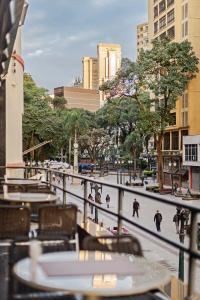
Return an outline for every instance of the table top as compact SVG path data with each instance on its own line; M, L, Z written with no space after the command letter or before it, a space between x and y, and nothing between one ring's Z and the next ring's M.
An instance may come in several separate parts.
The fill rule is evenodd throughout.
M26 202L30 203L47 202L52 202L57 200L58 196L53 194L47 193L32 193L26 192L28 193L19 192L15 192L17 193L8 193L0 194L0 200L3 200L11 202Z
M149 261L142 257L137 257L130 255L96 251L96 252L83 251L77 252L56 252L41 255L36 266L35 278L31 273L31 259L27 258L20 261L14 266L14 273L17 278L28 285L37 288L49 291L62 291L68 293L78 293L86 295L106 296L129 295L143 293L158 287L170 281L170 274L168 270L157 263Z
M32 186L36 186L40 184L41 182L40 180L36 180L24 179L8 179L2 183L5 185L16 185L14 186L20 185L27 186L31 185Z

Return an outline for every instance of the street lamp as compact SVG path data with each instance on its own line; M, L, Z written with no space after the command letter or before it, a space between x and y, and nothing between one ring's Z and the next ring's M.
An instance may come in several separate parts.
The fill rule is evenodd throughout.
M129 180L131 186L131 168L133 161L131 160L128 161L129 173Z

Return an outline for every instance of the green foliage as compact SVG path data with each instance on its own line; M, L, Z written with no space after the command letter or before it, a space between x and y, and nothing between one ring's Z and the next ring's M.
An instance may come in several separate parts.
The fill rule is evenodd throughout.
M46 88L37 87L35 83L30 74L25 73L24 76L24 101L25 103L29 103L35 100L48 99L49 101L48 93L47 95L48 90L44 89Z
M144 176L149 176L150 177L155 174L155 172L151 170L144 170L143 173Z
M175 108L176 101L185 91L189 83L196 75L198 71L198 60L189 42L185 41L179 43L171 42L167 39L158 39L153 42L153 46L151 50L141 52L136 63L132 63L128 60L125 61L120 71L115 79L104 84L101 88L107 95L108 99L123 98L126 96L135 100L138 106L138 119L137 126L134 130L137 134L142 135L145 140L150 136L154 136L157 149L158 161L158 177L161 189L163 185L162 152L162 140L164 131L166 127L170 122L170 111ZM129 144L129 138L127 143Z
M128 134L135 130L138 120L138 106L135 100L131 98L126 98L121 97L123 98L116 98L109 101L98 111L96 116L97 120L97 122L99 126L109 130L109 133L116 132L120 129L121 135L121 142L124 142Z
M83 135L79 137L79 142L82 149L83 150L87 150L89 155L92 162L95 162L99 157L99 156L103 155L105 148L109 145L110 137L107 135L105 130L101 128L93 128L92 130L88 131Z
M67 100L63 97L54 97L52 100L52 102L54 109L64 109L67 103Z

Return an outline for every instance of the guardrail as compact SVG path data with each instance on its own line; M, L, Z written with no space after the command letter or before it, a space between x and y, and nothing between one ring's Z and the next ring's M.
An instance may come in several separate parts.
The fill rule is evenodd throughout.
M188 248L183 245L172 240L167 237L161 235L129 219L123 215L122 210L122 205L124 196L124 192L127 192L136 195L147 197L154 201L161 202L168 205L177 207L177 203L169 199L160 197L152 194L147 194L141 191L135 190L126 186L114 184L107 182L102 182L101 180L93 179L89 177L72 174L52 169L37 167L23 167L19 168L13 167L5 168L7 167L0 167L0 170L5 169L3 170L9 171L13 169L24 170L24 178L28 178L35 175L39 173L43 174L45 177L45 182L58 189L62 191L63 195L63 204L67 204L67 194L74 196L79 199L83 201L84 208L83 213L83 221L86 225L87 219L87 206L89 203L99 210L113 216L117 219L118 227L118 234L120 234L122 230L122 222L125 222L143 231L175 248L188 254L189 258L188 265L188 286L187 295L188 299L193 297L194 293L194 289L195 267L196 260L200 260L200 252L198 252L196 248L197 240L197 216L200 211L200 207L183 202L181 205L184 209L189 209L191 213L191 229L189 235L189 246ZM87 199L88 195L88 183L93 183L112 188L115 188L118 192L118 208L117 213L111 211L107 209L102 207L98 204ZM74 193L66 189L67 176L73 179L77 179L81 180L84 186L83 191L83 196ZM53 183L53 174L59 175L62 180L62 187L58 186Z

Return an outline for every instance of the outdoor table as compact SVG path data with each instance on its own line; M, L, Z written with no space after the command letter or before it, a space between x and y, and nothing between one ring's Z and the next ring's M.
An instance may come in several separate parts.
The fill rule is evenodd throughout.
M14 267L14 273L17 278L24 283L32 287L48 291L61 291L72 294L82 294L88 296L117 296L134 295L147 292L154 289L158 289L160 285L167 284L170 280L170 272L164 267L154 262L149 261L143 257L138 257L131 255L107 252L91 251L83 251L75 252L68 251L64 252L57 252L40 255L33 273L31 268L32 262L30 258L26 258L16 263Z
M3 185L19 187L22 192L26 192L31 185L31 187L33 186L37 186L42 182L39 180L21 179L7 179L7 180L3 182Z
M57 200L58 196L50 193L26 193L19 192L15 193L6 193L0 194L0 200L9 202L20 203L34 204L37 203L45 203L54 202Z

